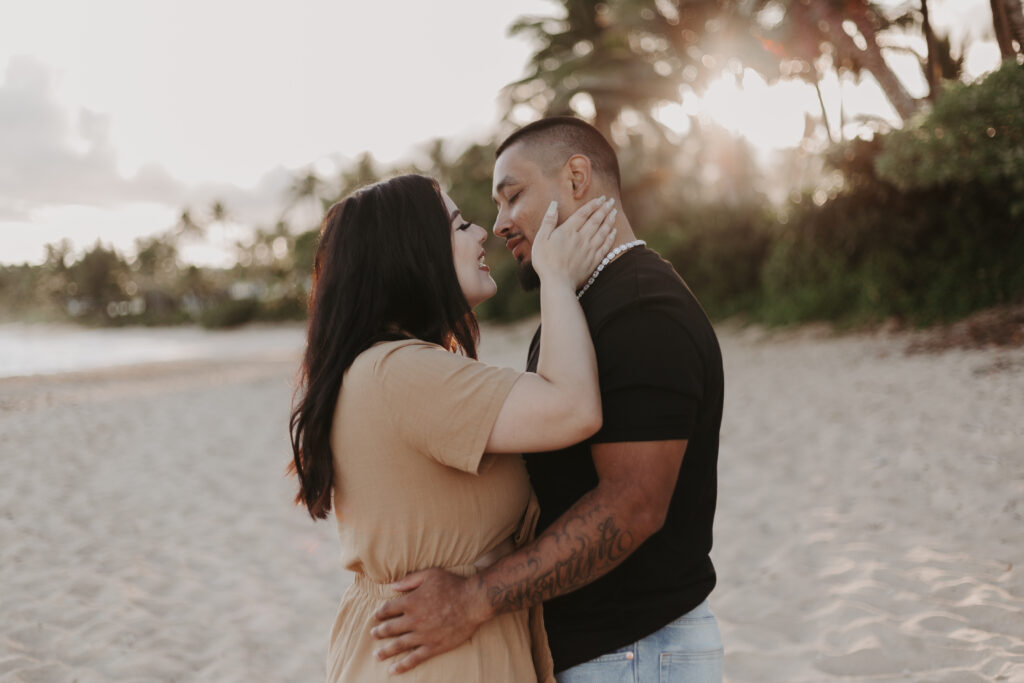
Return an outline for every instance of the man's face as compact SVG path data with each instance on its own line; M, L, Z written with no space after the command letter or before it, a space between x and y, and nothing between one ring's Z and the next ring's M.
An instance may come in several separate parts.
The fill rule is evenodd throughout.
M546 176L540 166L529 157L527 148L520 144L513 144L496 160L493 177L492 196L498 208L498 213L493 230L494 234L503 239L518 264L520 284L527 290L536 288L539 284L539 279L532 267L531 260L532 244L548 206L552 200L559 200L559 213L563 214L568 207L563 205L558 178Z

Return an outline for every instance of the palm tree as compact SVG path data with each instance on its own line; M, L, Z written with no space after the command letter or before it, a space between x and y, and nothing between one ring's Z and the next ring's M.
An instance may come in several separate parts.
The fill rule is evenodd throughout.
M339 183L329 204L350 194L361 187L378 181L381 177L380 171L375 160L369 152L365 152L355 159L355 164L340 173Z
M193 217L191 209L185 208L182 212L175 226L175 229L178 236L189 237L202 237L205 231L205 226L202 225Z
M208 211L210 219L206 227L208 234L212 226L219 228L219 236L213 239L222 239L226 236L224 225L232 219L229 212L222 200L217 199L212 202Z
M1006 15L1012 37L1017 43L1018 49L1018 53L1024 53L1024 6L1020 0L1002 0L1003 4L1006 9Z
M214 223L224 223L230 218L226 207L221 200L214 200L210 208L211 221Z
M326 182L318 175L313 167L309 167L298 175L294 177L285 194L286 204L281 213L281 221L294 208L298 205L305 202L312 202L317 204L318 211L326 208L323 204L327 189Z
M937 57L937 38L931 25L927 0L921 0L922 31L925 37L927 54L924 66L924 72L929 88L929 99L934 101L938 93L938 86L942 77Z
M884 28L887 23L883 14L867 0L845 0L840 8L834 1L817 5L828 8L826 15L830 24L830 28L840 42L844 44L848 50L858 49L865 69L872 74L900 116L905 120L917 112L921 104L911 96L896 75L885 61L878 40L879 29ZM843 28L843 15L848 16L853 22L866 43L866 47L861 49Z
M454 169L449 159L444 139L440 138L434 138L426 149L429 166L426 173L437 179L443 187L451 187L452 174Z
M135 240L136 254L132 267L144 278L154 282L158 281L165 282L178 272L178 249L176 243L176 236L170 232L148 237L139 238Z
M683 68L692 64L693 58L685 53L676 53L666 39L652 30L659 13L650 3L627 0L616 2L601 2L597 0L559 0L565 11L564 18L542 17L523 17L511 27L510 34L530 36L539 46L529 60L527 76L506 86L509 114L516 105L525 104L545 115L573 113L573 99L580 94L588 95L594 104L593 123L608 139L612 140L612 126L627 107L646 114L658 103L678 100ZM703 0L698 3L708 10L717 3Z
M878 35L895 25L876 3L864 0L667 0L652 3L639 0L560 0L565 17L525 17L512 26L510 34L531 36L539 47L530 59L528 75L506 87L508 114L517 105L525 104L544 115L570 113L574 96L584 92L593 100L593 122L607 137L623 109L633 109L659 129L649 114L656 104L680 99L680 87L699 91L727 68L752 67L770 81L783 76L797 76L816 86L821 77L816 65L828 44L836 69L858 75L865 70L873 75L901 118L906 119L918 111L920 104L909 94L884 59ZM765 16L782 9L782 17L772 25L765 25ZM844 21L856 26L856 38L845 31Z
M1003 59L1015 58L1017 54L1024 53L1024 9L1020 0L990 0L993 17L993 25L998 45Z
M784 15L781 21L763 32L766 49L781 60L797 60L800 75L807 79L817 78L814 65L822 54L822 45L830 45L834 64L838 69L858 75L865 70L873 76L901 118L905 120L918 111L920 103L911 96L885 61L878 38L880 33L895 25L876 4L867 0L789 0L784 6ZM770 0L757 0L756 11L760 13L778 5ZM843 23L847 21L852 22L863 43L863 47L846 30ZM788 69L792 73L794 68L791 64Z
M920 6L916 9L908 6L903 13L892 20L891 24L915 32L920 30L925 40L926 51L923 55L912 48L890 46L890 49L901 49L911 54L918 60L928 87L927 99L934 103L941 93L943 80L959 80L962 74L964 47L965 43L961 43L959 56L954 55L949 34L941 35L936 33L931 23L929 0L920 0Z
M677 144L653 113L658 104L681 101L683 89L700 93L707 84L728 70L737 72L742 62L756 63L762 72L778 74L778 60L767 56L753 28L753 16L743 10L750 2L737 0L665 0L654 3L647 0L560 0L564 17L525 17L514 24L509 33L530 36L539 46L530 59L527 76L506 86L508 118L515 106L524 104L543 115L579 113L574 100L580 94L588 95L593 104L592 123L618 148L624 171L622 201L638 217L664 193L672 193L671 185L680 156ZM628 129L614 126L626 111L639 117Z
M72 245L71 241L65 238L57 242L45 244L45 267L49 272L56 273L62 273L67 269L69 260L72 250Z

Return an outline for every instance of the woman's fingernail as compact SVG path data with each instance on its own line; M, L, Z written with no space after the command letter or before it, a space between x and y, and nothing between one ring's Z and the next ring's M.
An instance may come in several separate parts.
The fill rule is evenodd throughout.
M558 204L555 200L551 201L547 210L546 214L550 216L556 214Z
M397 665L392 665L389 669L388 671L389 675L393 675L397 673Z
M610 214L610 219L614 221L614 220L617 215L618 211L617 209L613 209Z
M614 205L615 201L615 198L613 197L609 199L607 203L610 206Z

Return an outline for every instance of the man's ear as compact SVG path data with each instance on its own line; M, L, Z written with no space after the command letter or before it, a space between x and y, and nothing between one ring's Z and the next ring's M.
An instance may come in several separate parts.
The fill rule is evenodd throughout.
M566 164L566 169L572 192L573 199L578 200L585 196L591 185L593 180L593 175L591 162L589 158L583 155L578 154L571 157Z

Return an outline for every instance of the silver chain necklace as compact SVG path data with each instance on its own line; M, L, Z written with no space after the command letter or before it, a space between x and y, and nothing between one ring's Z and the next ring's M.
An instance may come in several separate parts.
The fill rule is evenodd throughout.
M576 294L578 301L583 295L593 284L603 269L623 253L637 246L645 245L647 243L642 240L635 240L616 247L605 256L584 285Z

